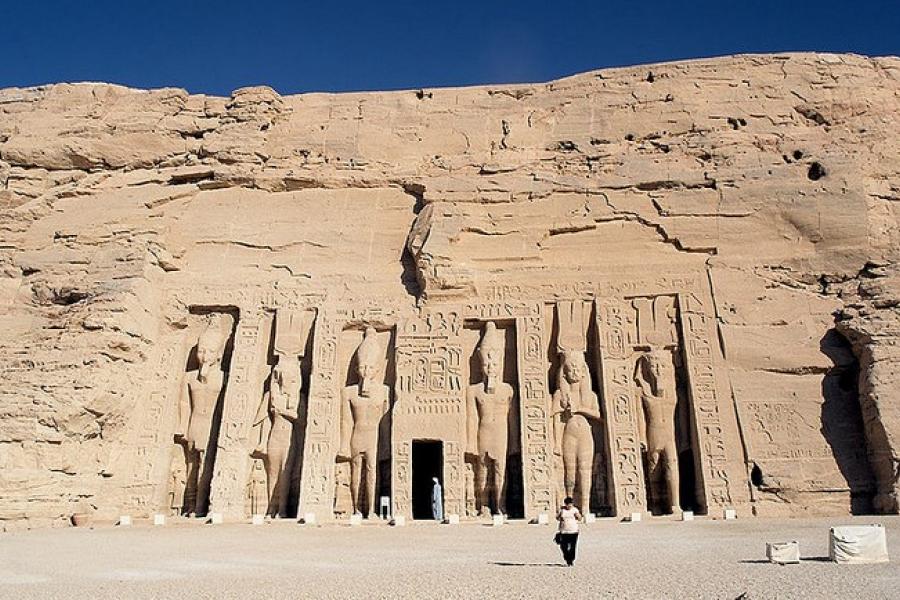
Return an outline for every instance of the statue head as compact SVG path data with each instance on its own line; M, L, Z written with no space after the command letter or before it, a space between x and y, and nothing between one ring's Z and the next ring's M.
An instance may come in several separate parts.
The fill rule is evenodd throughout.
M569 384L576 384L584 380L588 373L588 368L583 352L579 350L566 350L561 353L562 357L562 375Z
M496 382L502 378L502 364L505 347L503 335L496 327L494 322L490 321L486 323L483 336L479 346L478 351L482 367L482 371L486 381L486 387L489 392L493 391L496 386Z
M674 373L674 367L671 354L668 350L662 349L653 349L643 355L644 369L645 376L649 378L649 383L652 385L654 392L658 393L660 388L664 387L672 380Z
M366 327L363 340L357 350L357 372L359 379L360 395L365 396L369 396L377 378L379 371L379 364L381 360L381 349L377 337L377 333L374 327Z
M206 378L210 370L220 363L222 359L226 340L225 327L221 315L217 314L212 314L207 317L207 322L203 332L200 334L197 345L197 359L199 363L199 376L202 380Z

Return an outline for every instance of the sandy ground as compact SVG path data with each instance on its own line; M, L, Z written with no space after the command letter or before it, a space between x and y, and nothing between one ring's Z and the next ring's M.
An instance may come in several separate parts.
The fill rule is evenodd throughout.
M673 521L655 520L632 524L603 520L583 527L575 567L563 567L551 527L515 523L496 528L472 522L453 527L419 522L398 529L382 525L308 527L286 522L254 526L247 524L204 525L189 523L155 527L139 523L130 528L99 526L89 529L39 530L0 534L0 597L5 598L638 598L900 598L900 517L777 520L765 519ZM836 565L827 561L828 529L831 525L876 522L887 525L889 550L895 562L881 565ZM804 563L780 567L765 562L765 541L799 540Z

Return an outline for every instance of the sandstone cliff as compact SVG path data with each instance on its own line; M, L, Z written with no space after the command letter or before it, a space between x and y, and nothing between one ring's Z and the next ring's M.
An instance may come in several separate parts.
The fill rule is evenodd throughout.
M240 89L227 98L191 95L177 88L147 91L89 83L0 90L0 366L0 523L58 524L84 501L113 516L127 494L121 471L141 467L122 458L131 442L141 389L158 376L153 358L162 328L184 325L166 322L164 290L179 287L293 286L401 311L519 286L557 286L690 270L704 273L714 297L717 334L736 415L750 501L759 514L897 510L900 432L900 59L841 55L795 54L735 57L591 72L544 84L373 93L280 95L268 88Z

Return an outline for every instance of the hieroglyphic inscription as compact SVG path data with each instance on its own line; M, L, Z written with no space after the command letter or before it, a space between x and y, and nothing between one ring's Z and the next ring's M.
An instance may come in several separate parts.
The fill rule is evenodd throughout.
M548 392L546 348L546 335L544 328L543 304L535 303L525 309L527 314L516 319L519 387L521 414L522 457L525 500L525 519L532 518L542 512L550 512L555 505L553 478L553 456L549 412L550 396Z
M394 445L395 451L393 459L394 463L392 471L393 475L392 490L393 515L411 516L411 492L412 484L411 445L411 441L400 441Z
M178 397L182 380L183 364L179 364L179 360L186 351L187 342L184 334L169 334L161 335L159 342L161 349L150 379L147 383L146 399L137 403L137 415L133 422L132 441L113 467L113 474L124 473L127 480L127 499L121 508L139 515L155 511L165 511L176 504L171 501L170 494L183 494L183 486L172 487L169 475L171 463L178 460L179 452L173 441L177 403L173 399ZM146 389L138 385L138 390Z
M246 484L251 466L248 453L250 427L256 410L263 383L262 367L266 362L262 331L270 315L260 311L244 311L240 315L235 337L228 382L225 393L218 443L210 496L210 511L222 514L230 518L244 518Z
M603 383L603 411L606 421L607 446L610 450L610 466L612 503L617 516L646 510L646 499L640 443L639 422L631 386L631 363L633 319L634 315L632 307L625 302L611 299L596 302L596 316L599 339L600 372Z
M464 391L460 334L462 326L460 312L452 307L436 311L428 309L419 317L409 319L399 324L396 345L396 400L392 415L392 444L395 449L392 488L394 500L394 514L409 516L411 491L409 453L413 439L441 439L445 441L444 456L444 485L445 505L448 511L457 512L462 509L465 482L462 473L461 441L464 433Z
M449 441L444 444L444 514L463 514L463 503L465 495L465 487L464 470L462 449L459 443L455 441Z
M707 509L732 505L732 496L727 469L727 455L725 437L716 386L713 349L710 340L714 333L711 329L713 323L696 293L678 295L682 333L685 346L684 353L688 376L691 400L701 458L701 471L698 475Z
M337 396L339 384L337 370L338 339L341 329L328 313L320 314L314 327L312 374L308 398L308 419L301 479L301 496L298 514L315 513L318 520L328 520L333 518L335 460L338 434L337 425L339 405Z

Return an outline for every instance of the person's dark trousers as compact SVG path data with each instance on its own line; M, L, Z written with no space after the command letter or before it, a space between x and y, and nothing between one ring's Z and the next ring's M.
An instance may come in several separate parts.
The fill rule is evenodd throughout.
M578 533L561 533L561 542L560 547L561 547L564 559L568 565L572 565L574 562L576 554L576 548L578 536Z

